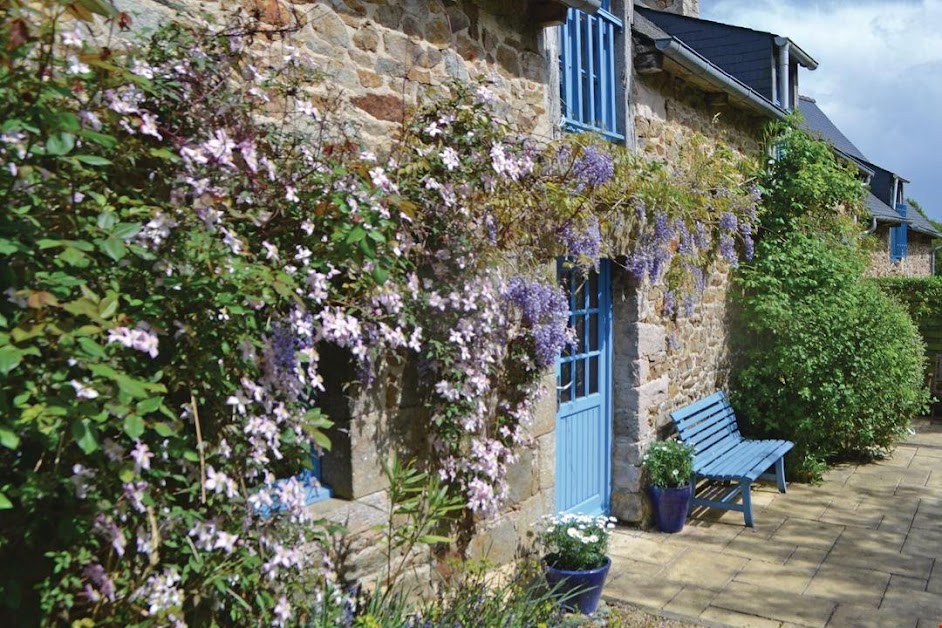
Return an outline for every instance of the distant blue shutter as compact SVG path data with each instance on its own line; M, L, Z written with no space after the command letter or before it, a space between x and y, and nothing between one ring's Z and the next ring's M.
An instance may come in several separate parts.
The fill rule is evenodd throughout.
M892 261L899 261L906 257L908 252L908 225L904 223L890 229L890 253ZM907 216L908 206L904 203L898 203L895 210L904 220Z
M617 84L615 78L615 35L623 30L623 22L610 12L611 0L602 0L602 7L595 16L575 9L569 9L566 24L559 29L560 71L560 92L564 119L567 129L578 132L583 131L597 132L613 141L623 141L625 136L617 129Z

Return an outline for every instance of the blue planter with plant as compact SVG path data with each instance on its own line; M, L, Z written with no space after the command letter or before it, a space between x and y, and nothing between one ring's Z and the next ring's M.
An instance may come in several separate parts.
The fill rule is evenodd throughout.
M597 608L611 564L607 552L609 532L615 527L615 518L601 516L595 517L577 514L544 517L544 527L540 534L540 539L547 552L543 560L547 582L563 605L568 609L587 615L592 614Z
M693 449L687 445L675 440L668 440L653 443L642 461L650 483L649 492L654 508L657 525L660 532L675 533L682 530L689 512L689 504L693 489L691 482L693 471Z

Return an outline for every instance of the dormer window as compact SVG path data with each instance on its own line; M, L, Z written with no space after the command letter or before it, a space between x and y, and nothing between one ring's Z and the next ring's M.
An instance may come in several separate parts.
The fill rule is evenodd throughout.
M623 30L623 22L611 12L613 0L602 0L601 7L595 15L589 15L576 9L568 9L566 24L559 28L561 101L564 124L568 130L597 132L613 141L624 141L625 135L618 125L618 87L616 81L616 63L615 58L616 44Z

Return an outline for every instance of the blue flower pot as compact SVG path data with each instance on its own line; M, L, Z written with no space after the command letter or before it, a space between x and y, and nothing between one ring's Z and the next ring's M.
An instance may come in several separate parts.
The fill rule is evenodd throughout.
M567 609L589 615L595 611L600 601L603 587L611 565L611 559L606 557L605 563L600 567L589 570L569 570L559 569L551 566L544 561L546 581L559 597L563 599L563 604Z
M689 484L679 488L663 488L652 486L648 490L654 505L658 529L662 532L669 533L675 533L682 530L688 515L690 498L693 486Z

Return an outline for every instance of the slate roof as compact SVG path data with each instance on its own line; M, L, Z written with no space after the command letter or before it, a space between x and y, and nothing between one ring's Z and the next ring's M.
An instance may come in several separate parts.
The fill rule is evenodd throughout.
M866 201L867 206L871 213L878 221L898 224L906 221L892 208L875 196L872 192L868 192L868 197Z
M914 208L910 207L907 216L907 218L911 220L910 229L927 234L938 238L942 238L942 234L931 224L927 218Z
M808 132L830 143L841 152L855 159L865 162L869 161L857 147L841 132L818 106L814 99L806 96L799 96L799 103L798 108L804 118L802 126Z
M799 110L803 115L802 127L810 133L830 143L838 151L851 158L873 173L871 187L877 185L882 196L883 187L890 188L889 180L893 176L905 180L897 174L873 163L845 136L819 107L814 99L806 96L799 96ZM913 208L909 209L905 221L886 201L870 191L866 203L872 215L880 222L897 223L906 222L912 230L937 237L942 237L941 233L920 213Z
M783 117L787 113L753 88L727 72L677 37L665 31L656 24L639 13L634 13L631 32L635 35L640 35L652 41L659 50L663 51L665 55L677 60L675 54L679 54L682 59L680 66L691 72L691 66L685 65L684 61L694 64L693 74L684 76L688 80L702 80L709 84L710 89L730 94L731 101L748 108L758 109L763 114L778 118ZM696 68L702 69L704 73L699 73Z
M733 25L655 10L635 4L635 19L642 16L685 44L725 72L756 91L769 101L773 99L772 63L777 35ZM794 60L813 70L818 64L792 41Z

